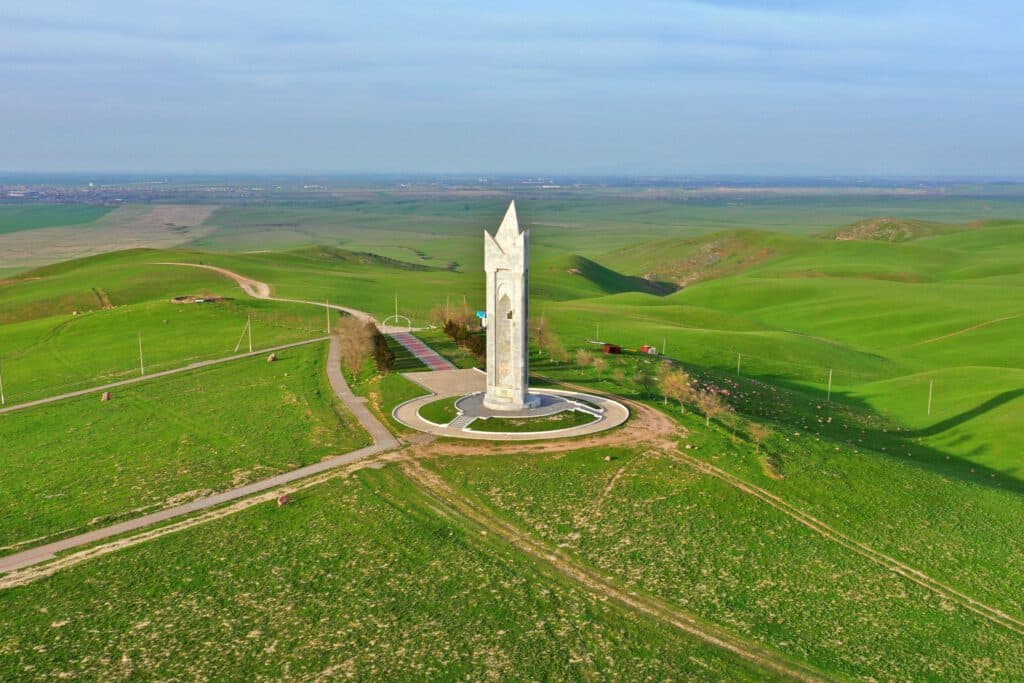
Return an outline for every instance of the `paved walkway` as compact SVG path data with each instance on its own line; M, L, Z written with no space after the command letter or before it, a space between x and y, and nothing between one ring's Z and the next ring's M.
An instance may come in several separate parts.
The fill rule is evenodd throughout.
M439 371L455 369L454 365L413 335L407 332L389 332L391 336L432 370Z
M153 379L199 369L227 362L266 354L309 344L325 341L329 337L324 336L311 339L268 348L194 363L177 368L153 373L115 382L13 405L0 409L0 414L46 404L79 396L106 391L112 389Z
M337 396L355 416L374 441L373 445L223 492L123 522L9 555L0 558L0 574L52 559L60 552L79 547L162 522L279 486L318 473L352 463L372 455L399 447L399 442L369 410L362 399L353 394L345 381L341 371L341 344L332 338L328 361L328 379Z
M451 369L438 371L426 371L403 373L403 376L418 384L439 397L461 395L484 391L486 387L486 373L476 369Z

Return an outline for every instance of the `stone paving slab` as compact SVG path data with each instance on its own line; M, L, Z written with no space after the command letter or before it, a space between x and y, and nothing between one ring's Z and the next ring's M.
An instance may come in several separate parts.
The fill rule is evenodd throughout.
M402 375L440 397L470 394L484 391L486 387L486 375L481 371L474 369L450 369L452 370L430 371L405 373Z

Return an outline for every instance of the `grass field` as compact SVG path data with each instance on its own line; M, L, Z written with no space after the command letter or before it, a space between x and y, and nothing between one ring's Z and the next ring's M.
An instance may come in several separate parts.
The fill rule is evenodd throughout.
M110 212L113 208L109 207L82 205L27 205L23 206L0 206L0 234L36 229L44 227L74 225L88 223L96 220Z
M759 677L732 659L603 600L496 538L501 524L630 590L842 678L886 680L1016 680L1024 677L1024 637L933 589L939 583L1024 620L1024 459L1024 306L1024 203L992 192L944 197L653 192L650 197L611 190L520 202L521 219L532 226L531 316L543 319L570 353L531 351L534 385L566 382L648 403L672 416L687 434L679 449L627 447L499 454L485 444L473 453L444 440L411 449L480 516L455 513L403 464L339 479L299 494L295 506L264 505L94 561L0 595L0 678L53 678L66 671L87 678L220 678L241 670L250 678L342 676L369 678L496 677L678 679ZM384 318L398 309L422 326L439 305L474 311L484 303L480 233L500 220L506 197L458 199L377 197L305 206L231 206L212 212L187 245L171 250L132 250L6 274L0 285L0 364L10 402L136 374L140 332L149 370L230 353L251 316L256 347L322 334L323 308L249 299L229 280L206 270L154 265L158 261L216 264L270 284L275 295L350 305ZM108 405L90 397L0 417L0 469L15 495L0 500L0 547L105 521L362 445L366 437L335 412L324 384L322 347L306 347L269 366L261 358L119 391ZM704 384L717 387L733 410L711 422L662 398L650 379L663 361L629 350L655 344ZM374 413L404 437L412 435L389 416L395 406L426 391L400 374L423 366L394 343L398 364L388 375L368 364L348 380ZM628 353L579 367L571 353L596 341L621 343ZM421 337L462 368L477 362L433 328ZM232 298L219 304L174 306L171 295L209 293ZM871 552L923 571L924 582L907 581ZM438 423L455 416L448 398L423 408ZM755 421L772 430L756 447L748 432Z
M140 374L139 341L142 337L144 367L149 373L197 361L231 355L241 339L239 350L248 350L248 335L242 338L248 321L252 319L252 343L256 349L325 335L326 321L323 310L304 305L251 299L243 294L234 283L214 273L200 269L153 265L157 252L133 250L50 266L26 273L0 287L0 357L8 402L21 402L133 376ZM224 302L201 304L172 304L172 296L189 295L228 297Z
M649 223L640 220L636 202L616 199L587 208L556 203L527 204L519 209L533 225L532 315L545 317L570 349L597 337L637 349L642 343L667 347L668 354L693 364L745 375L824 390L831 374L833 397L886 414L898 424L930 431L926 442L1008 474L1019 472L1020 430L1006 431L1024 406L1015 396L1024 360L1015 341L1024 331L1024 312L1019 307L1024 257L1021 224L1007 220L971 223L993 211L970 212L969 201L952 206L909 199L888 205L845 198L832 205L812 200L759 202L741 208L710 204L695 206L690 219L707 218L710 225L730 228L722 233L657 223L671 215L665 205L650 206ZM477 233L466 221L483 221L480 209L449 217L456 227L445 228L444 202L425 208L416 202L399 210L361 208L375 218L364 226L377 241L364 243L361 231L330 225L352 239L340 248L302 249L286 253L232 254L206 258L270 282L284 295L346 301L384 317L391 314L397 294L401 311L424 325L431 309L442 305L479 309L483 294ZM826 238L848 222L858 231L880 223L885 229L859 241ZM383 249L393 240L404 241L420 220L424 258L407 249ZM598 209L608 209L599 229L582 242L572 237ZM441 333L427 332L426 339L464 368L474 362L448 348ZM870 211L906 217L913 208L926 220L856 221ZM450 252L460 264L454 271L442 267L440 256ZM543 216L557 207L566 213L564 226ZM927 414L928 385L937 379L931 415ZM338 225L357 220L343 208L335 214ZM896 242L885 238L893 224L906 230ZM259 217L267 225L285 221L286 208L278 218ZM329 224L327 208L317 210L321 224ZM729 216L762 216L760 224ZM197 255L179 254L173 258L195 260ZM381 256L359 255L364 248Z
M614 576L629 590L649 592L725 625L743 635L842 676L897 680L994 678L1011 679L1023 674L1024 636L994 626L817 535L790 518L718 480L699 474L670 456L649 452L607 448L554 455L437 459L430 464L469 499L597 568ZM697 452L718 459L717 444L703 437Z
M5 493L0 502L0 547L11 548L35 539L79 532L266 477L368 444L368 436L333 396L324 372L325 343L283 351L278 362L269 364L262 358L237 361L190 373L161 378L114 390L112 401L100 404L99 395L89 395L5 415L0 420L0 460Z
M1023 571L1024 543L1014 531L1024 513L1024 487L1017 478L930 445L915 431L899 429L866 407L826 401L824 396L806 388L762 382L689 367L698 380L728 390L737 415L728 417L728 426L705 428L703 419L692 406L683 415L676 404L653 402L676 417L691 431L688 442L697 449L693 454L759 485L843 531L1014 614L1024 613L1024 595L1016 579ZM544 374L596 390L611 392L637 400L647 400L631 380L643 358L623 356L602 373L565 364L533 363ZM770 426L773 433L757 454L746 432L751 422Z
M37 583L0 593L0 677L11 680L74 676L102 680L244 678L248 680L354 678L368 680L427 678L611 679L623 670L644 679L765 680L732 657L620 609L523 558L467 520L439 514L435 504L393 468L365 470L348 480L336 480L299 494L291 506L264 505L97 560Z

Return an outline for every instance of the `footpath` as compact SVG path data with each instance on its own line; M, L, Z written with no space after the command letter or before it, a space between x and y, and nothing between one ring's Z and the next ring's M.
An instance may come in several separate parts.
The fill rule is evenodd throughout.
M333 390L372 438L374 444L344 454L331 457L310 465L180 505L9 555L0 558L0 573L8 572L52 559L60 552L76 548L205 509L260 492L315 474L349 464L378 453L396 448L400 445L397 440L366 406L365 400L353 394L341 372L341 344L332 337L328 361L328 377Z

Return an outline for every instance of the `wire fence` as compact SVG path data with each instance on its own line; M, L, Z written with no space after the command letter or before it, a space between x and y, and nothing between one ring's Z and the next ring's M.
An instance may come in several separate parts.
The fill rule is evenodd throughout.
M245 321L241 339L234 332L224 337L224 347L206 345L203 351L188 350L187 345L176 344L182 339L179 335L161 337L157 332L142 335L139 353L131 364L123 363L116 367L97 367L77 378L62 382L40 381L38 372L26 371L19 367L20 362L31 363L31 354L38 353L38 342L27 348L0 355L0 405L9 406L87 389L141 376L149 375L198 363L248 352L250 348L246 336L246 327L253 331L253 352L286 344L314 339L327 333L325 317L317 327L312 319L304 320L300 317L248 312L240 306L237 315L239 322ZM174 349L169 356L166 352L146 356L146 340L164 349L171 343ZM295 334L274 334L267 340L267 328ZM125 343L135 349L137 337L129 336ZM71 362L65 362L69 373L76 371Z

